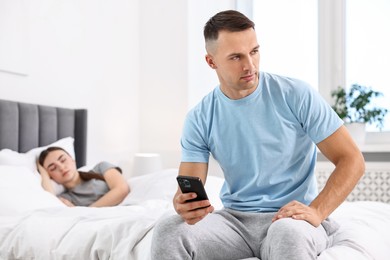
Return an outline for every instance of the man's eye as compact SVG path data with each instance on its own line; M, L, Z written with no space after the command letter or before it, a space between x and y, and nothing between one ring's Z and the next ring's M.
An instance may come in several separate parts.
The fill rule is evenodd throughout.
M234 56L230 59L235 60L239 60L239 56Z

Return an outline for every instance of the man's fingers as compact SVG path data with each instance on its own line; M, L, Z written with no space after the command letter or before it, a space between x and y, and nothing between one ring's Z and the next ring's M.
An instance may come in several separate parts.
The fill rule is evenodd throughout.
M176 202L181 204L187 202L185 201L190 200L196 198L196 193L190 192L192 193L184 193L177 195L175 199L176 199Z

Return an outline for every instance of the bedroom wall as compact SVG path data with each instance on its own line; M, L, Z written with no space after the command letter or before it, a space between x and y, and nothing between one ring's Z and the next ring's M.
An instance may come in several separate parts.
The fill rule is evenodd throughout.
M113 161L123 167L127 175L131 174L134 154L140 152L161 154L164 168L177 168L180 161L180 138L184 119L187 111L217 85L217 77L204 60L203 26L209 17L221 10L236 8L237 4L246 0L211 1L207 0L121 0L111 1L97 0L93 1L83 0L60 1L40 0L33 1L13 0L0 0L0 47L6 47L24 62L11 66L14 71L9 72L0 52L0 98L26 102L75 108L85 108L89 109L88 164L93 164L101 160ZM212 160L210 172L220 175L219 167ZM3 32L8 33L9 38L4 38Z
M187 59L188 46L187 39L187 1L169 0L141 0L140 5L140 76L140 119L139 123L140 131L139 139L140 145L139 152L161 154L164 168L178 168L179 140L182 124L188 105L187 95L188 91L187 84L188 78Z
M138 152L156 152L161 154L164 168L178 167L180 159L180 138L184 117L188 110L192 106L216 84L215 74L207 68L203 59L204 49L202 38L202 27L209 16L217 11L234 7L235 0L212 2L204 0L194 1L170 0L146 0L90 1L86 0L62 1L39 0L35 1L11 0L1 0L0 5L0 32L8 32L8 38L0 38L2 42L1 47L20 54L15 66L5 59L0 62L0 98L25 102L74 108L87 108L89 112L88 149L87 164L93 164L101 160L107 160L121 165L130 176L132 168L133 155ZM191 69L200 72L204 77L188 73ZM199 35L190 34L188 30L197 30ZM0 52L0 59L4 57L6 52ZM10 54L6 58L15 56Z
M180 161L180 138L185 116L188 110L201 100L201 98L214 88L218 81L216 75L207 65L204 59L205 51L203 37L203 27L206 21L215 13L222 10L235 8L236 0L227 1L191 0L186 1L178 0L142 0L140 4L140 39L141 43L140 110L140 151L146 153L151 152L161 154L164 168L178 168ZM212 164L211 170L218 167Z
M10 32L16 28L15 37L5 38L0 37L1 45L11 48L24 46L24 53L21 60L26 66L10 66L0 62L0 98L25 102L74 108L87 108L89 112L88 151L88 163L92 164L103 159L122 164L126 168L130 168L130 159L132 154L138 151L139 145L139 88L140 80L139 63L140 59L139 48L139 1L130 1L126 0L110 1L97 0L93 1L82 0L68 1L34 0L36 1L1 0L0 5L0 31ZM20 40L26 41L21 45Z

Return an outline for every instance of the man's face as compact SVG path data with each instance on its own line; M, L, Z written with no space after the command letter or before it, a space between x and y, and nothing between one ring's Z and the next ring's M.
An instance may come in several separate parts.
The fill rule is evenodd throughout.
M238 32L220 31L218 38L216 41L209 42L206 46L207 51L206 60L210 67L216 70L220 83L222 92L231 99L240 99L252 93L256 88L258 84L259 62L260 58L259 53L259 46L254 29L251 28L246 30Z

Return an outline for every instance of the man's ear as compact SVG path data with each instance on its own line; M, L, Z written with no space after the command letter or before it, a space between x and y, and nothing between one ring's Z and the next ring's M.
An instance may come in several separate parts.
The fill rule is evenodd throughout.
M212 69L216 69L217 67L215 63L214 62L213 57L209 54L208 53L205 57L207 63Z

